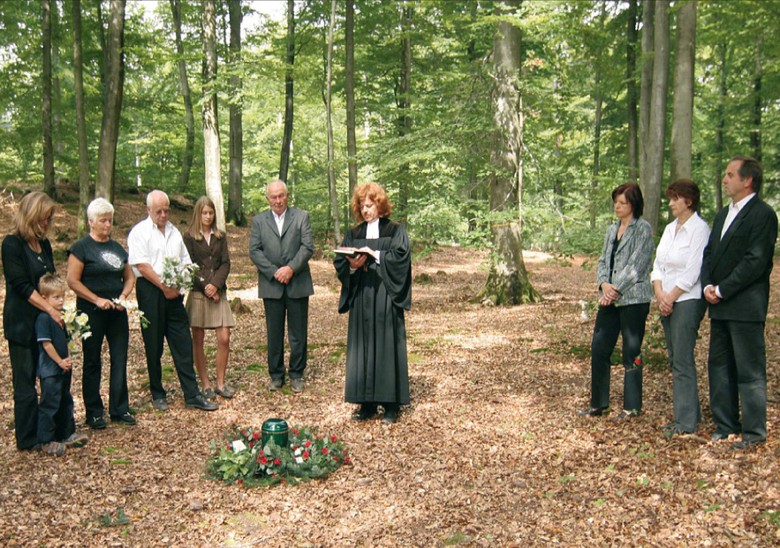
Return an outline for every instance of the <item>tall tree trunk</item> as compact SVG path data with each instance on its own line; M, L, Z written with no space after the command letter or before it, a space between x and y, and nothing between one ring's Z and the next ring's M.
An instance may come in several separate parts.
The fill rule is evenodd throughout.
M403 138L411 133L412 124L411 107L411 86L412 52L411 39L413 10L413 6L403 1L401 5L401 29L403 36L402 43L398 95L397 103L398 109L398 117L397 124L399 137ZM398 216L401 220L405 220L408 214L409 184L410 175L408 163L404 162L400 168L398 176L399 189L398 210Z
M756 33L755 37L756 41L755 54L754 83L753 106L753 128L750 134L750 141L753 152L753 157L760 162L762 158L761 124L762 120L762 96L761 92L762 86L762 62L761 58L762 48L762 33Z
M489 198L491 215L494 219L491 224L493 247L490 270L485 286L480 295L483 301L499 305L512 305L539 300L539 296L529 282L522 255L522 237L520 219L517 213L522 188L519 184L522 150L522 138L521 99L518 86L522 61L521 48L521 30L507 21L499 20L494 44L494 87L492 100L494 109L494 143L492 155L493 172L489 179ZM507 0L497 11L515 12L520 6L520 0Z
M648 160L647 159L650 121L654 58L654 21L656 0L643 0L642 25L642 38L641 42L642 50L642 62L640 80L639 134L639 164L640 184L644 185Z
M683 177L692 178L692 143L694 88L695 41L697 1L692 0L683 5L677 13L675 70L673 100L673 111L670 148L671 180L673 181Z
M228 0L230 23L230 48L233 71L230 81L233 98L230 103L230 154L228 204L227 220L232 220L236 226L243 226L245 222L242 204L243 162L242 89L242 76L243 70L241 52L241 25L242 21L241 0Z
M42 18L43 64L42 123L43 151L43 175L44 191L53 198L55 197L55 187L54 164L52 136L53 131L52 112L52 23L51 18L52 0L41 0Z
M105 74L105 93L103 107L103 115L98 153L98 167L97 174L96 195L107 199L113 203L115 187L114 183L116 154L123 93L124 73L124 57L123 46L125 7L125 0L110 0L107 48L107 62Z
M722 176L725 166L725 160L724 156L725 152L724 142L725 124L725 104L728 98L727 75L727 71L729 67L728 58L729 49L726 40L720 44L718 49L720 54L719 87L719 98L717 112L717 116L715 138L715 156L716 160L715 171L713 180L715 193L716 211L722 209L723 205L722 182Z
M594 123L593 164L591 184L591 190L589 200L589 225L592 231L596 229L596 217L598 201L597 199L598 179L600 171L600 143L603 105L603 93L601 79L603 57L602 52L602 48L599 46L596 56L594 83L595 112ZM599 43L604 32L605 21L606 17L606 6L603 0L600 3L600 11L598 25L598 29Z
M349 196L351 197L358 180L358 166L357 162L355 101L354 93L354 0L346 0L345 39L345 86L346 108L347 154L349 189Z
M83 83L83 72L81 9L81 0L72 0L72 12L74 72L74 86L78 149L79 177L79 199L78 232L79 238L89 231L86 213L86 208L92 196L89 166Z
M668 88L669 60L669 0L656 0L655 4L654 25L654 56L648 132L647 139L643 144L646 154L646 161L642 175L641 181L644 198L644 216L655 231L658 224L660 207L660 201L663 172L665 136L666 130L666 112Z
M180 0L169 0L173 19L178 68L179 72L180 87L185 109L185 148L182 156L178 184L179 189L184 190L188 188L194 154L195 131L194 122L194 114L190 87L188 82L186 62L184 54L181 25L181 13Z
M286 64L285 87L285 107L283 137L280 161L279 178L283 181L287 181L291 152L293 127L294 105L294 72L295 50L295 23L294 0L287 0L287 45Z
M337 0L332 0L331 7L330 21L328 31L327 58L326 83L327 136L328 176L330 207L333 221L334 235L334 241L338 244L341 240L340 224L335 172L334 169L334 145L332 115L332 74L333 52L334 30L336 18Z
M627 123L628 127L627 146L628 181L636 183L638 177L638 114L637 109L638 93L636 79L636 51L638 38L637 21L637 0L629 0L627 15L627 26L626 81Z
M57 1L54 0L53 7L51 11L51 52L52 74L52 133L55 163L55 180L57 171L56 165L58 161L61 162L63 158L65 146L63 138L62 123L62 98L61 83L59 75L61 63L59 52L59 46L62 42L62 27L59 17L59 11L57 8Z
M220 139L218 125L217 98L216 80L217 76L216 27L216 11L215 0L202 0L202 23L204 64L202 113L203 119L205 188L206 194L215 204L219 230L225 230L225 220L221 179Z

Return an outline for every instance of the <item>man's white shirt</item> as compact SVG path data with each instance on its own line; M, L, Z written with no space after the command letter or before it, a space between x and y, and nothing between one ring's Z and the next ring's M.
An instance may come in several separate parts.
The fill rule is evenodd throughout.
M158 275L162 277L164 262L165 257L178 258L181 264L193 264L179 231L169 220L166 224L164 234L149 217L132 227L127 239L128 251L128 262L132 267L134 273L137 277L142 276L135 265L145 263L150 264Z

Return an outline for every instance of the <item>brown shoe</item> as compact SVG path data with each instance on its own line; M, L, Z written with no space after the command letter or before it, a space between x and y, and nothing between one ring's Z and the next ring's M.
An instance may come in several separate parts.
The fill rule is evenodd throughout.
M63 445L69 448L75 448L82 447L88 443L89 437L83 434L75 432L66 439L62 441Z
M66 448L64 444L56 441L52 441L42 445L41 448L42 452L47 455L60 457L60 456L64 455Z

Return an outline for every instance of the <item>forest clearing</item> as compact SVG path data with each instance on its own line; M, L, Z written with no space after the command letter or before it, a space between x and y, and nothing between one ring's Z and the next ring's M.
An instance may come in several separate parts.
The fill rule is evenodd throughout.
M563 544L744 545L767 546L780 544L780 374L778 370L778 270L774 271L767 332L769 406L767 443L747 452L729 451L729 442L711 442L706 369L708 321L703 322L696 356L704 421L697 435L666 440L659 430L672 414L671 373L660 357L661 326L647 326L644 413L636 419L622 423L576 416L576 410L587 405L589 390L589 347L594 314L582 319L582 301L594 301L594 258L525 252L530 279L544 300L538 304L490 308L470 301L487 278L486 253L472 249L443 247L414 258L413 306L407 317L412 402L395 425L351 422L352 406L342 401L347 318L337 314L338 284L331 262L319 249L311 263L316 291L310 305L308 382L304 394L266 391L264 308L256 295L256 272L247 255L249 228L229 228L233 269L228 282L231 299L239 296L247 311L238 314L227 377L239 394L211 414L185 409L167 351L164 361L172 411L163 414L152 409L140 332L132 331L128 373L131 405L139 424L133 428L114 424L99 432L85 428L78 366L73 389L78 427L92 436L88 445L55 459L36 452L18 452L14 445L11 380L5 340L0 378L0 542L4 545L351 546L494 546ZM223 484L204 476L209 447L233 422L257 427L269 417L282 417L292 425L313 426L342 439L353 461L322 481L253 489ZM65 274L64 249L76 239L76 217L61 209L54 220L53 241L59 274ZM114 236L123 246L128 229L145 215L141 199L117 201ZM613 368L612 403L620 402L623 368ZM12 205L4 199L0 216L7 227ZM173 220L180 226L189 212L176 211ZM209 355L213 357L215 342L207 337ZM103 394L108 385L104 364Z

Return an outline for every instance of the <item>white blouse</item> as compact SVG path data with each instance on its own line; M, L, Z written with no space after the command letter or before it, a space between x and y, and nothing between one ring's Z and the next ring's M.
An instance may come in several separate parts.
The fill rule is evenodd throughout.
M661 281L663 290L668 293L676 286L685 292L675 301L677 302L702 298L701 275L701 270L703 251L707 244L709 238L710 230L706 222L700 217L698 213L694 213L677 231L678 221L673 221L666 226L658 247L651 277L652 282Z

